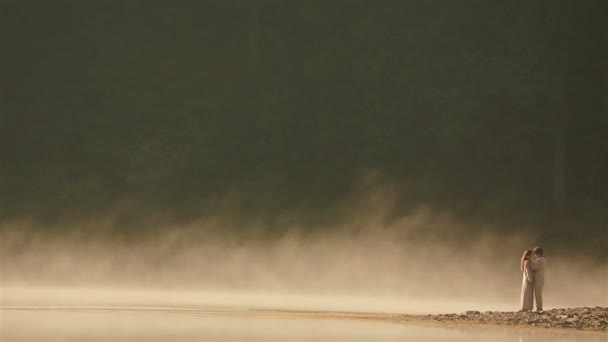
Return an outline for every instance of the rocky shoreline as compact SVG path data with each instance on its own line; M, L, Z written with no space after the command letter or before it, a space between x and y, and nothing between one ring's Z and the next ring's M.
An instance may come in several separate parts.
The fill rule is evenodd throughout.
M418 315L404 315L400 316L400 320L405 321L425 321L448 324L479 324L532 327L573 329L604 332L608 332L608 307L583 307L579 308L572 308L554 309L538 312L505 312L487 311L483 312L475 311L468 311L464 313L458 314Z

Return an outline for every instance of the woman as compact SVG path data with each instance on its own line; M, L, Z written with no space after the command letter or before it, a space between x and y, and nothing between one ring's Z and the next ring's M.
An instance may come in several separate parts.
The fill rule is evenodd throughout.
M521 259L520 268L523 273L522 287L521 292L521 311L531 311L533 308L534 286L533 281L533 275L531 267L531 257L533 251L528 249L524 253Z

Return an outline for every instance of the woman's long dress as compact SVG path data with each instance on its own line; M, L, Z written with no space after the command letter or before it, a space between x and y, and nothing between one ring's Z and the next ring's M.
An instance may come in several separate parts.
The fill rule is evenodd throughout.
M521 294L521 310L528 311L533 309L534 288L533 279L533 275L530 262L525 260L523 275Z

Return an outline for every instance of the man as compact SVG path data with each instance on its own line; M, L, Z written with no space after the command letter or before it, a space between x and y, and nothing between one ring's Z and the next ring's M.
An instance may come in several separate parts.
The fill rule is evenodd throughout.
M534 290L536 302L537 311L543 311L543 302L542 293L544 285L545 279L545 272L546 260L544 257L544 250L540 247L535 247L533 250L531 268L533 272L534 286Z

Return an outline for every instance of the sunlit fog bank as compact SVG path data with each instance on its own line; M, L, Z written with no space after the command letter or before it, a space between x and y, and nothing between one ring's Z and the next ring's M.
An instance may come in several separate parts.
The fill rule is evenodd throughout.
M292 223L272 233L261 224L245 222L238 227L227 225L218 220L203 219L187 224L166 223L155 229L145 229L127 236L117 233L114 218L65 224L61 229L44 227L25 221L6 223L1 227L1 301L3 306L115 306L236 308L397 312L456 312L473 309L484 310L518 310L521 276L519 260L522 250L537 243L534 232L508 235L493 233L491 227L468 227L447 216L424 210L398 220L387 221L384 210L362 210L348 222L312 229ZM545 300L547 307L608 305L606 262L589 257L584 252L556 253L547 248L548 269ZM572 290L572 283L577 283L577 291Z

